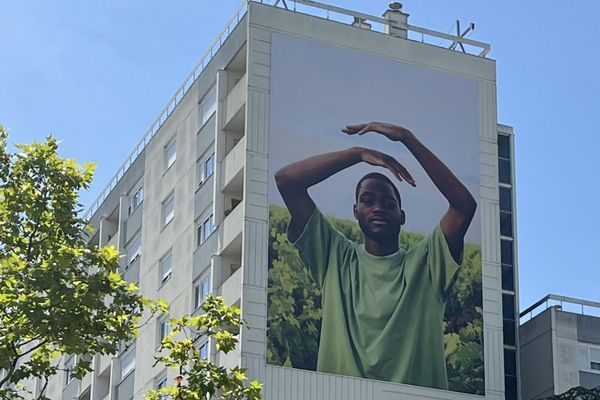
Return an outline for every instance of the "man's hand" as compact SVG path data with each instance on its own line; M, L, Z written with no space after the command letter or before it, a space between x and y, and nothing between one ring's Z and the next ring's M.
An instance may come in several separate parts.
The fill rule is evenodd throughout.
M399 163L396 159L384 153L371 149L361 148L361 157L362 161L371 165L378 166L386 168L400 181L404 180L414 187L415 183L413 178L404 166Z
M368 132L374 132L382 134L392 141L398 141L403 142L408 136L413 134L408 129L391 124L378 122L369 122L371 123L352 125L347 125L346 128L342 129L342 132L352 135L357 134L362 135Z

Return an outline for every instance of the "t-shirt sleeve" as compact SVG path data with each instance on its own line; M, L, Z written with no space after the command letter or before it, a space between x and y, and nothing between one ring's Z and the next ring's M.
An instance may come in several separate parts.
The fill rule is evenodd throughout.
M455 280L459 269L462 263L464 250L460 253L459 263L456 262L451 253L446 239L439 223L428 239L427 246L427 263L429 267L431 279L443 299L445 299Z
M312 277L318 285L322 289L329 264L336 264L343 253L351 244L339 231L332 227L316 206L313 212L302 232L299 232L297 228L290 222L288 226L288 239L295 247L298 251L301 260L309 270Z

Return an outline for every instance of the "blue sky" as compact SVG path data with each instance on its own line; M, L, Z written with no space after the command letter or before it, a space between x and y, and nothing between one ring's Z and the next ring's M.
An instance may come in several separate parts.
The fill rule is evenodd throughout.
M600 79L600 57L594 43L600 35L600 2L590 0L556 3L534 1L443 1L405 0L404 6L412 24L448 33L457 18L465 25L474 21L476 29L471 38L492 44L491 58L497 60L499 122L514 126L516 134L517 191L520 279L520 302L523 309L549 292L600 301L600 244L598 204L600 200L597 150L600 146ZM96 179L90 191L82 196L84 204L90 204L131 150L237 7L238 0L205 0L168 2L134 0L105 2L64 1L60 2L7 0L0 3L0 49L2 56L0 67L0 123L11 130L11 143L38 140L51 133L62 140L61 154L83 161L98 162ZM385 9L387 2L329 0L333 4L377 15Z

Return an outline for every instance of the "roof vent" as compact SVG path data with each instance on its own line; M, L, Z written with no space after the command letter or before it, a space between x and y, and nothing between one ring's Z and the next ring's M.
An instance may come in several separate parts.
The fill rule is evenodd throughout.
M364 29L370 30L372 28L371 24L367 23L365 18L355 17L354 16L354 20L351 25L357 27Z
M385 26L384 31L386 33L397 37L408 38L407 30L404 26L408 24L408 20L409 14L402 12L402 4L399 2L393 2L389 4L388 9L384 12L383 17L389 21L389 24Z

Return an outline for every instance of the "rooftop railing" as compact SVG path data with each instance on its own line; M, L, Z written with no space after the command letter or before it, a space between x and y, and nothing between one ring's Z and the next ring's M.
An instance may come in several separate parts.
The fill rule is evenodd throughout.
M231 19L226 23L225 27L218 35L162 110L130 154L110 180L108 184L85 212L83 218L89 220L99 208L136 160L188 91L247 11L249 2L262 3L277 7L282 7L295 12L300 12L346 24L350 24L355 19L365 22L371 22L374 31L384 31L385 27L404 29L417 37L406 37L408 39L440 47L446 47L452 50L457 50L457 44L467 45L466 49L462 46L463 52L467 53L467 50L475 49L474 55L485 57L490 50L490 45L460 36L443 33L355 11L310 0L272 0L268 2L263 0L243 0ZM429 42L425 38L441 40L438 44Z
M549 308L555 307L562 311L577 313L590 316L600 317L600 302L586 300L552 294L549 294L520 313L520 319L528 317L524 322L525 322Z
M152 138L164 123L197 79L230 34L237 25L247 11L248 0L243 1L225 27L217 36L208 49L203 55L168 102L151 125L125 161L122 164L101 193L86 211L83 217L85 220L89 220L99 208L102 203L109 195L128 170L145 148Z
M458 51L458 44L463 44L460 47L463 52L475 55L480 57L484 57L490 52L491 48L489 44L473 40L466 37L444 33L408 24L339 7L311 0L276 0L274 4L292 11L305 13L346 24L350 24L355 21L369 22L373 31L384 32L384 28L387 27L406 30L409 35L407 39L424 43L440 47L444 47ZM253 0L257 2L264 3L262 1Z

